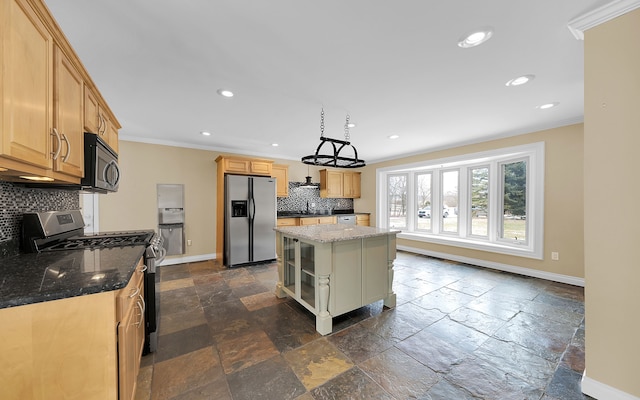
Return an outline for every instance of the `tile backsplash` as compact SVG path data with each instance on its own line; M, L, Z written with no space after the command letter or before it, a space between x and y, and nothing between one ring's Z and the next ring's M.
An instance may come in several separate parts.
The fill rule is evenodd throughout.
M41 189L26 188L9 182L0 181L0 259L6 257L13 256L19 252L20 227L23 214L27 212L60 210L60 211L76 209L80 209L79 202L79 192L75 190Z
M330 209L333 210L340 210L353 209L353 199L320 198L319 183L314 188L300 187L305 184L302 182L289 182L289 196L285 198L277 198L277 211L306 211L308 202L310 211L318 211Z

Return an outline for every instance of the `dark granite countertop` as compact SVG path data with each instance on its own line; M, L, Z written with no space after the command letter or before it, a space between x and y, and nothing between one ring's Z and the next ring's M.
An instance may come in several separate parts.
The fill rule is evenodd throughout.
M279 211L277 214L277 218L296 218L317 217L334 216L338 215L342 215L371 214L369 213L355 212L351 209L352 210L334 210L331 212L308 212L300 211Z
M137 245L102 249L57 251L32 254L22 254L0 260L0 309L5 308L102 292L120 289L126 286L145 250L145 245Z

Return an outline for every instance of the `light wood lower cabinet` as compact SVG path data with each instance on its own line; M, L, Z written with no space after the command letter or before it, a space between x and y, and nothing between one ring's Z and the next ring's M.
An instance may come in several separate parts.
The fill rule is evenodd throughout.
M143 274L135 273L125 289L121 290L117 299L118 307L117 318L119 322L118 327L118 354L119 376L119 389L120 399L133 399L135 394L136 384L145 338L144 329L145 329L144 314L145 305L143 296L144 292L143 281Z
M299 224L299 218L278 218L277 221L277 226L298 226Z
M370 215L366 214L357 214L356 217L356 225L361 226L370 226Z
M143 315L140 311L140 300L133 289L143 290L142 265L140 263L127 287L118 291L112 291L9 308L0 309L0 318L2 325L0 333L0 385L3 400L92 399L117 400L130 400L135 390L135 385L144 338Z
M308 225L331 224L335 224L337 221L335 216L328 216L324 217L307 217L299 218L299 225L303 226Z

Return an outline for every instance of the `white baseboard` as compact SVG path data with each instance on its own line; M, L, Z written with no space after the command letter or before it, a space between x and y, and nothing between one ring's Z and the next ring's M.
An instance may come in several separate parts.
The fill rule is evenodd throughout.
M548 272L489 261L439 252L425 250L408 246L397 245L397 249L414 253L461 262L473 265L490 268L502 271L528 276L579 286L584 287L584 278L581 278Z
M605 400L640 400L640 397L637 397L605 384L587 377L585 369L583 376L581 385L583 393L596 399Z
M157 266L166 266L170 265L181 264L191 262L196 262L209 260L216 259L216 253L211 253L209 254L198 255L190 256L184 256L178 257L166 258Z

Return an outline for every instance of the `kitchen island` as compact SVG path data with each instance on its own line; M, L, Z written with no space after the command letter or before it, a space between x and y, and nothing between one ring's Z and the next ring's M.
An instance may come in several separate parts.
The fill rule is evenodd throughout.
M370 227L336 224L287 227L277 227L277 249L279 279L275 291L277 296L281 298L288 296L292 297L316 316L316 330L323 336L332 332L332 318L380 300L384 300L384 307L395 308L396 298L392 288L393 276L393 264L396 254L396 235L400 231Z

